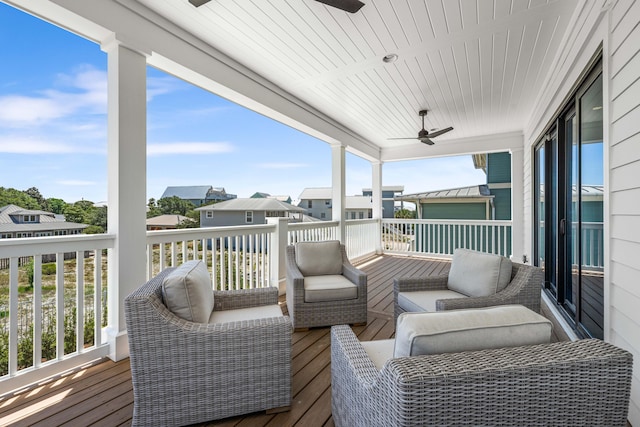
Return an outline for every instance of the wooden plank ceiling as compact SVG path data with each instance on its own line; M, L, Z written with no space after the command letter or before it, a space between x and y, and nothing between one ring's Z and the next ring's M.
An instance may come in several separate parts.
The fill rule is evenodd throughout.
M138 0L143 4L336 120L382 149L396 146L421 144L416 140L387 140L396 137L416 137L421 125L418 110L429 109L425 127L429 130L454 126L454 130L438 138L435 142L523 130L577 6L577 0L364 0L365 5L358 13L350 14L312 0L212 0L198 8L183 0ZM398 55L397 61L385 64L381 59L392 52Z

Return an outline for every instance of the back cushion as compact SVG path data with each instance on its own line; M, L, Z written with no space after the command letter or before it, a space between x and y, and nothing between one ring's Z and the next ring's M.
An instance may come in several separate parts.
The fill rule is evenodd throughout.
M305 276L334 275L338 275L342 274L342 252L340 246L340 242L336 240L331 241L313 242L299 242L295 244L295 255L296 263L301 273Z
M470 297L477 297L493 295L502 290L507 286L511 279L512 265L511 260L502 256L474 251L465 249L455 249L448 278L448 289L461 293Z
M398 317L395 342L394 357L412 356L477 350L549 343L551 338L552 324L548 319L520 305L507 305L488 308L457 310L427 313L403 313Z
M214 306L214 299L211 279L207 267L202 261L196 260L185 262L164 278L162 286L163 297L165 304L169 310L179 317L188 321L198 323L208 323L210 317Z

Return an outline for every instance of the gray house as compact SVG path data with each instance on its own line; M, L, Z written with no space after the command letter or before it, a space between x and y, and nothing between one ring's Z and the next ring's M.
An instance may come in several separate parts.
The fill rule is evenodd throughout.
M237 198L238 195L227 193L223 187L219 187L205 186L168 186L160 198L175 197L192 202L197 207L213 202L219 202Z
M15 205L7 205L0 208L0 238L16 238L81 234L88 225L79 223L67 222L62 215L57 215L53 213L39 210L27 210Z
M332 220L332 191L330 187L317 187L315 188L305 188L298 198L300 199L298 206L306 210L308 216L327 221ZM372 198L372 190L365 188L362 195L348 196L345 197L345 218L351 220L372 218L372 211L373 207ZM394 211L393 202L394 204L393 195L404 190L404 186L390 186L388 187L382 186L383 198L383 217L393 217Z
M228 226L256 224L265 224L268 217L283 217L290 218L290 221L300 222L305 211L304 209L272 198L238 198L198 208L196 210L200 212L200 227Z

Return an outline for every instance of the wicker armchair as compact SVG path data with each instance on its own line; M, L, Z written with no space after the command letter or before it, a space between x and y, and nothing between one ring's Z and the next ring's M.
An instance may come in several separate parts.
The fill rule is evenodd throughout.
M454 353L394 358L389 360L378 370L351 329L345 325L332 327L331 358L332 384L332 416L337 427L453 426L470 425L625 426L628 413L632 368L632 354L600 340L587 340Z
M342 324L365 324L367 320L367 275L356 268L349 262L344 245L336 241L326 241L324 242L304 242L288 246L286 250L286 263L287 281L286 296L288 312L291 318L293 327L298 330L314 327L328 326ZM335 297L327 298L323 297L313 301L309 300L308 282L309 277L317 278L321 275L307 275L306 281L296 259L296 245L312 245L333 251L333 258L337 255L338 271L324 276L328 278L332 277L345 283L339 286L353 287L352 294L345 297L342 293L342 289L336 289L331 282L323 282L327 285L327 292L334 293ZM320 250L318 258L325 258Z
M130 351L130 358L134 397L133 425L171 426L191 424L269 409L287 409L291 403L291 324L288 316L282 316L215 324L193 323L176 316L163 304L162 289L163 280L174 268L165 270L125 298L125 312ZM276 287L235 291L214 291L214 311L278 304L278 292Z
M512 262L511 277L509 282L504 289L492 295L475 297L469 297L449 291L448 284L449 278L448 274L436 276L395 278L393 282L394 290L394 313L396 321L400 314L407 311L432 311L427 309L418 310L415 306L408 310L399 301L399 294L403 292L405 296L410 296L410 292L419 292L432 291L435 298L435 311L469 308L477 308L513 304L523 305L535 312L540 312L541 288L544 278L543 271L538 267ZM470 281L475 280L471 276Z

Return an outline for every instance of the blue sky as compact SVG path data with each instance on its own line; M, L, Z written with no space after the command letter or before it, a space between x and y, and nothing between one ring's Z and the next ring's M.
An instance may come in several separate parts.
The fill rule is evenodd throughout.
M36 186L45 197L56 197L72 202L83 199L96 202L106 200L107 189L106 130L106 80L107 56L96 44L0 3L0 154L0 186L22 190ZM290 195L295 201L305 187L327 187L331 185L331 152L328 144L262 116L155 69L148 67L148 128L147 197L159 198L168 185L211 185L224 188L240 197L248 197L256 191ZM390 163L383 164L383 185L405 185L405 193L410 193L484 183L485 177L481 171L475 170L470 155L452 158ZM347 195L360 194L362 187L371 187L371 167L368 161L347 153L346 167Z

